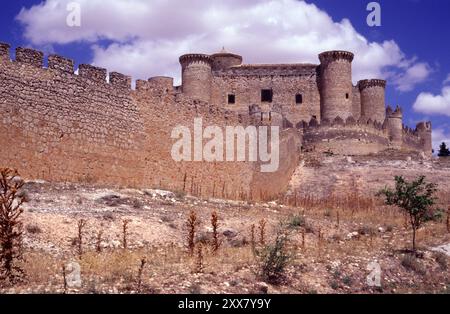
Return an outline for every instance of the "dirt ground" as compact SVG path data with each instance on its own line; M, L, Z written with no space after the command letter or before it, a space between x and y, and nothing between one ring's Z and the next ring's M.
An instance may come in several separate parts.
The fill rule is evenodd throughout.
M411 230L405 227L404 216L397 209L384 206L380 203L349 208L300 202L296 205L283 205L277 202L251 204L244 202L210 199L204 200L159 190L109 189L77 184L53 184L34 180L25 186L30 201L25 204L23 250L25 259L21 264L26 274L25 280L18 284L1 288L0 293L116 293L373 293L449 293L450 287L449 256L435 248L450 243L450 236L444 219L426 224L418 233L419 254L412 256L407 251L411 244ZM273 243L280 221L290 226L289 251L292 255L292 259L278 283L265 282L260 275L260 260L255 257L253 248ZM192 210L198 217L195 239L197 244L194 255L190 255L187 246L187 220ZM211 215L214 211L218 213L220 249L214 253L210 244L212 236ZM79 256L78 222L83 219L87 223L82 232L82 254ZM74 265L79 265L80 275L76 284L63 285L76 273ZM124 248L124 221L129 221L125 232L126 248ZM265 221L265 228L261 233L261 221ZM379 273L380 286L375 281ZM202 248L199 258L199 242Z

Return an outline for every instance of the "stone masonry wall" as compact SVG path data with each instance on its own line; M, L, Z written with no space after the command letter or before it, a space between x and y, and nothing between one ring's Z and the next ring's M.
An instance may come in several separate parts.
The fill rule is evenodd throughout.
M242 162L175 162L170 155L172 146L176 140L171 138L171 131L177 124L193 128L194 117L202 117L205 125L248 125L249 118L185 96L173 89L173 79L161 77L153 78L148 81L136 81L136 91L131 89L131 79L119 73L110 73L110 83L106 82L107 70L86 65L79 66L79 75L74 74L73 61L59 56L49 56L49 69L43 68L43 55L33 50L19 49L15 62L10 60L7 46L0 45L0 156L1 166L16 167L25 178L53 181L86 182L110 186L135 187L161 187L205 197L245 198L274 197L287 186L291 174L297 165L299 141L296 131L283 132L280 171L266 175L261 174L258 163Z
M389 142L385 131L369 125L361 125L355 124L353 125L333 125L310 127L304 130L304 145L305 149L320 152L332 152L333 154L346 155L365 155L382 151L388 148Z
M73 74L73 62L63 58L54 56L49 59L49 69L42 69L43 55L35 51L20 48L17 51L16 60L12 62L5 58L0 63L0 113L0 157L2 165L18 168L25 177L49 180L101 182L105 184L128 186L142 184L141 148L144 142L143 123L137 108L131 97L131 85L125 86L106 83L106 70L85 66L78 76Z
M224 71L213 71L212 103L227 109L239 112L248 115L249 105L259 105L263 112L271 111L274 106L282 107L283 115L294 125L303 120L309 121L313 116L320 120L320 94L318 89L316 73L317 69L316 65L268 66L261 65L257 66L245 66L232 67L231 69ZM272 89L273 93L273 103L261 102L261 89ZM229 93L235 95L235 104L228 104L228 97ZM296 103L296 94L302 95L302 103Z

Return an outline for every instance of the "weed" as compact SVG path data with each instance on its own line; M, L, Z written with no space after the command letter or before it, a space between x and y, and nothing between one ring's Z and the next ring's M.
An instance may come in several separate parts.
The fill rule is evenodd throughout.
M28 224L26 227L26 231L30 234L38 234L42 233L42 231L40 227L38 225L34 224Z
M0 168L0 279L8 279L12 284L24 276L24 271L16 262L23 259L22 252L22 237L23 235L21 217L23 210L21 206L24 202L24 198L20 196L21 190L24 185L23 180L19 178L18 171L7 168Z
M197 221L197 214L193 211L191 211L187 221L188 234L187 237L187 245L191 256L194 254L195 244L195 237Z
M83 230L85 227L87 223L86 220L82 219L81 218L78 222L78 236L77 240L78 250L78 255L81 260L83 253Z
M218 236L218 216L216 212L213 212L211 216L211 223L213 231L213 238L212 245L212 249L214 253L217 252L220 246L220 244Z
M401 265L406 268L406 269L411 270L419 274L424 275L426 274L426 272L422 265L418 262L417 258L412 254L406 254L402 259L401 261Z
M127 219L126 218L123 222L122 229L122 239L123 249L125 249L125 251L128 247L128 227L131 220Z
M147 262L146 258L144 256L141 260L141 262L138 273L137 288L138 293L141 293L142 282L142 278L144 269Z
M259 233L260 239L259 237L259 242L261 245L265 245L265 233L266 223L267 223L265 219L261 219L259 223Z

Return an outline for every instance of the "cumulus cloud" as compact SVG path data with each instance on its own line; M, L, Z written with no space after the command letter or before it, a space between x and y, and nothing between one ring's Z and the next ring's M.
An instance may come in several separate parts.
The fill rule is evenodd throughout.
M433 130L432 136L433 144L433 148L435 151L436 153L439 149L441 144L444 142L448 145L446 146L450 146L450 133L447 133L444 129L440 128L441 129L437 129Z
M422 63L417 63L410 66L406 68L404 72L398 75L395 75L393 80L396 85L398 90L403 92L412 91L417 84L426 80L429 76L432 71L429 65L425 63L421 62Z
M382 78L391 80L398 90L407 91L427 78L430 72L429 65L407 58L395 41L371 42L356 31L348 19L337 22L313 4L292 0L192 0L188 1L142 0L77 0L81 7L81 27L67 27L66 22L68 0L47 0L38 5L22 9L17 18L25 27L25 37L35 45L83 42L91 43L94 54L93 63L132 75L136 78L147 78L153 75L170 75L179 79L180 73L178 62L179 55L190 52L215 53L224 46L229 50L243 55L246 63L318 62L318 54L323 51L339 49L353 51L356 55L354 62L354 82L367 78ZM99 45L100 40L108 39L109 44Z
M424 92L419 94L413 106L414 110L421 113L433 115L441 115L450 116L450 84L442 88L441 94L437 95L431 94L433 93L428 93Z

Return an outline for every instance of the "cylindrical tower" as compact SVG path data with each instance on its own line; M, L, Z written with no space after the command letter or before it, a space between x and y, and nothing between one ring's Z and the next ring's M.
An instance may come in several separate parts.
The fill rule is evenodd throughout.
M418 134L422 144L422 149L424 153L428 156L432 155L432 149L433 151L432 144L432 125L430 121L428 122L421 122L417 124L416 130Z
M215 71L226 70L234 66L238 66L242 64L243 59L242 56L227 52L224 48L221 52L211 55L211 57L213 61L212 66L212 70Z
M385 93L386 81L378 79L373 79L369 80L365 80L359 81L358 85L360 90L361 98L361 119L366 122L368 119L372 119L372 121L378 121L379 123L383 123L386 117L385 114Z
M352 115L352 92L353 87L352 82L352 62L354 57L353 53L345 51L329 51L320 54L319 57L321 63L320 68L320 80L321 102L321 118L331 121L338 117L339 117L345 120Z
M209 55L203 54L188 54L180 57L180 61L182 68L182 90L185 95L195 99L207 102L211 101L212 68L212 59Z
M399 149L402 147L403 139L403 115L402 110L398 105L394 112L390 106L386 110L387 128L391 145L394 148Z

